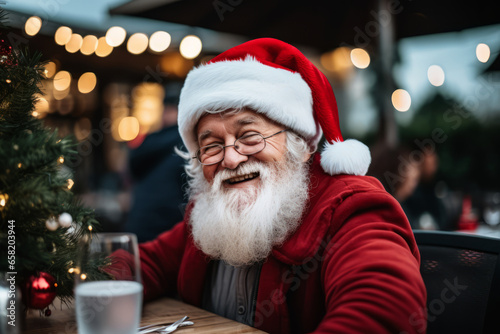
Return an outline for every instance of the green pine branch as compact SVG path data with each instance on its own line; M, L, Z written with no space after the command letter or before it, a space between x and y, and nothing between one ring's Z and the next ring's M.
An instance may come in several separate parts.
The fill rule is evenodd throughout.
M71 176L59 159L69 160L76 155L76 141L71 138L59 138L57 132L44 127L41 121L33 116L37 99L42 93L40 87L43 79L44 64L41 60L42 55L38 52L32 53L25 48L14 50L9 56L9 63L0 64L0 198L5 201L0 207L0 271L17 271L17 283L22 286L24 280L40 272L46 272L55 277L57 284L57 294L63 301L68 301L73 295L74 275L70 269L75 267L79 253L79 245L83 239L89 238L100 229L92 210L83 206L68 187L68 180ZM9 221L15 221L15 270L11 269L7 260ZM73 222L71 227L60 227L53 231L49 230L46 225L47 220L58 218L63 212L72 215ZM105 265L104 258L100 261L86 264L89 269L87 276L89 280L98 279L108 275L98 268ZM0 8L0 22L4 22L6 14Z

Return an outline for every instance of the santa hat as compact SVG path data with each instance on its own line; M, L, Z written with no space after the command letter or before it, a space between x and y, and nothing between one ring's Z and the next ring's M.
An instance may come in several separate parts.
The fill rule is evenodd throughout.
M260 113L294 131L303 137L312 148L316 148L323 131L326 141L325 146L321 154L321 166L329 175L346 174L365 175L371 161L369 149L358 140L343 140L340 130L336 100L330 84L325 76L296 48L279 40L268 38L263 38L247 42L226 51L214 58L209 62L194 69L188 74L180 95L178 121L180 134L188 150L193 156L198 148L195 132L196 125L203 114L231 109L248 108Z

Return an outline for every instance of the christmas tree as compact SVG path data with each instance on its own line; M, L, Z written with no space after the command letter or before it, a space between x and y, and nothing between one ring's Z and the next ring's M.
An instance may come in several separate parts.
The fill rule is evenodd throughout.
M71 138L59 138L57 132L45 128L40 120L33 115L37 98L41 96L40 84L44 77L44 64L40 62L41 54L31 54L27 48L14 48L11 41L17 36L2 25L0 29L0 213L1 217L0 242L0 272L15 278L16 285L20 288L24 304L29 308L46 309L46 315L51 313L47 307L57 295L64 303L73 297L74 275L79 274L75 268L77 259L79 242L83 239L92 237L99 225L95 218L93 210L83 207L71 191L72 182L70 169L63 164L76 156L75 141ZM87 264L91 271L86 273L89 281L105 274L98 270L98 264ZM0 8L0 22L5 20L5 14Z

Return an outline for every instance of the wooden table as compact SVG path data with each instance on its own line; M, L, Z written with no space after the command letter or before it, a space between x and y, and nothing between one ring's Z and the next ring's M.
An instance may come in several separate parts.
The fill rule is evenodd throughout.
M146 303L144 307L141 322L141 326L163 322L173 322L185 315L189 316L188 320L194 322L193 326L182 327L173 333L178 334L205 333L221 334L226 333L266 333L259 330L237 322L222 317L209 312L173 299L167 298L163 298L152 302ZM20 333L33 334L77 334L77 329L74 308L56 304L57 309L52 309L52 315L48 317L40 316L38 311L30 311L24 324L24 328Z

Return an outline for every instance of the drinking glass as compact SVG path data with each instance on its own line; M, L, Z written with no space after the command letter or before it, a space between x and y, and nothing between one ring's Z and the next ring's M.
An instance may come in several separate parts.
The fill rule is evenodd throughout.
M140 264L137 240L136 235L129 233L97 233L91 239L83 240L80 246L79 260L75 269L75 290L77 325L79 334L135 334L139 325L142 307L142 294L143 288L140 275Z
M498 229L500 222L500 193L488 193L485 197L484 205L483 218L486 223L493 228Z

